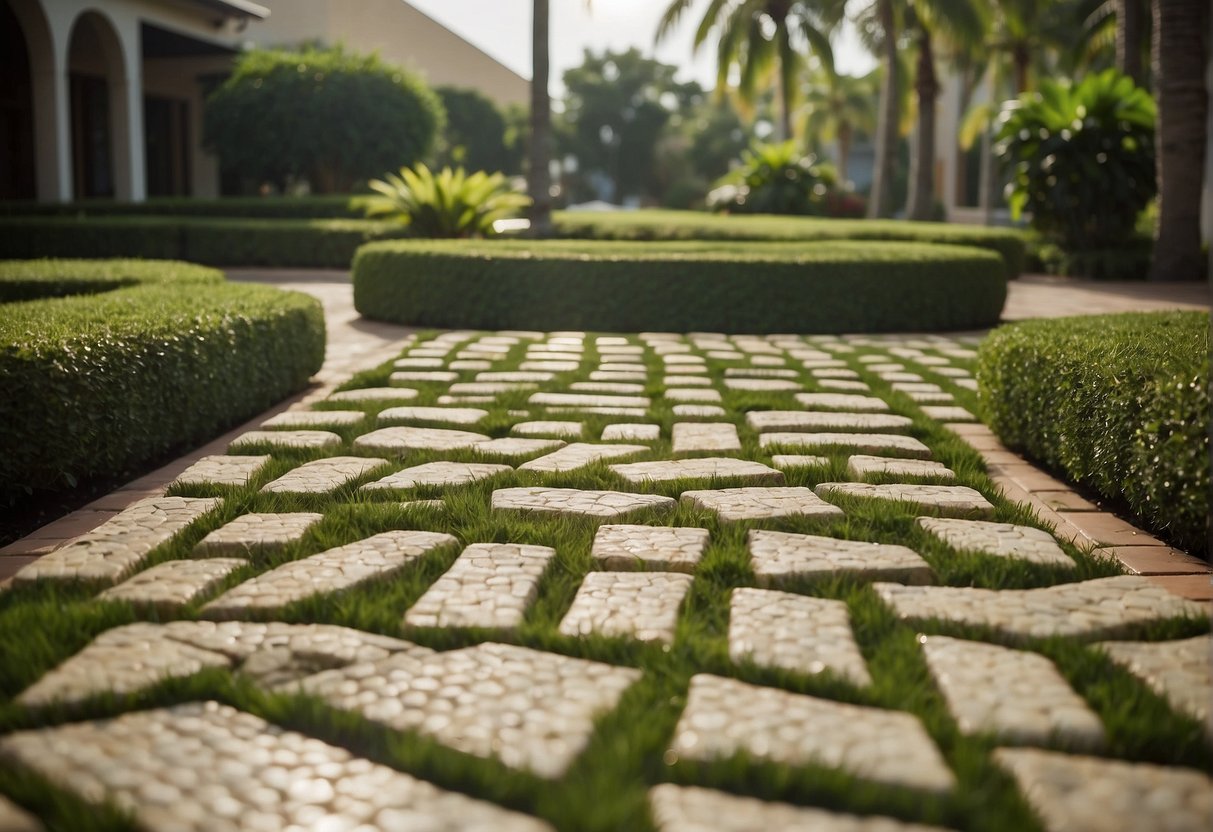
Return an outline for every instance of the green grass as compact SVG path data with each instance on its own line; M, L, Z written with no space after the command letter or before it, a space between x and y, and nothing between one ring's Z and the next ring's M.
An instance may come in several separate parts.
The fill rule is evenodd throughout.
M915 638L919 632L959 635L1006 643L995 634L936 622L916 626L900 622L865 583L848 577L796 581L786 590L844 601L874 683L863 689L828 673L814 676L730 662L727 649L728 599L731 588L756 585L744 542L748 528L766 528L909 545L930 562L940 585L1027 588L1117 574L1119 568L1063 543L1077 565L1071 573L979 555L957 554L914 524L918 511L902 504L845 500L845 518L795 518L731 524L681 503L672 512L642 511L622 522L702 526L712 533L669 649L618 638L561 636L556 629L590 564L590 544L600 520L495 514L487 507L494 488L529 485L638 490L675 496L689 488L737 484L699 480L631 487L601 463L553 476L517 471L459 488L361 494L355 487L384 473L376 471L330 495L262 495L259 487L303 462L328 455L361 453L348 443L362 428L336 430L347 444L332 451L274 451L274 460L245 487L177 486L171 494L225 497L224 505L154 552L147 565L185 556L205 534L246 511L322 511L326 517L298 543L272 554L256 554L223 588L280 564L383 531L400 528L449 532L462 544L501 541L550 545L558 552L521 627L510 636L486 630L405 628L402 615L454 560L456 548L436 549L393 577L293 604L277 620L336 624L408 639L439 650L496 640L644 670L643 679L628 690L617 708L599 717L590 745L562 778L552 782L447 748L417 733L391 731L305 695L264 693L240 676L214 670L160 684L130 697L99 697L77 708L32 712L13 703L13 696L109 627L157 617L120 603L97 603L85 587L32 586L0 594L0 642L7 647L0 669L0 732L212 697L442 786L542 817L561 830L654 830L644 797L649 786L664 781L715 786L738 794L971 830L1041 830L1041 826L1010 778L992 763L993 738L961 735L931 680ZM907 711L919 718L959 779L956 793L938 798L878 785L820 766L786 766L740 757L704 764L675 759L666 753L693 674L705 672L860 705ZM1024 645L1047 655L1105 722L1110 757L1208 769L1213 760L1202 729L1092 647L1073 639L1044 639ZM872 350L862 347L846 358L899 413L914 420L908 433L931 445L935 458L957 471L957 483L975 487L992 500L999 520L1047 527L1026 510L999 497L974 451L869 372L857 359ZM64 828L83 831L133 828L113 806L96 812L42 779L0 766L0 791ZM723 391L728 420L739 426L744 457L771 462L743 421L747 409L800 409L791 394ZM528 391L500 396L478 430L500 437L518 420L506 411L525 407ZM789 486L845 479L846 452L829 453L829 465L786 472ZM660 399L661 361L649 355L651 416L667 438L674 418L670 404ZM1142 627L1133 635L1147 639L1179 638L1208 632L1209 622L1192 620ZM468 450L452 453L411 452L393 462L394 469L437 459L480 460ZM550 418L582 420L589 441L617 417L564 414ZM358 376L345 387L384 386L392 367L388 364ZM401 508L401 499L444 497L443 509ZM416 405L432 404L446 386L421 383ZM956 395L959 404L975 408L974 394L923 372ZM195 619L205 599L162 619ZM669 458L670 442L663 437L644 458ZM376 412L382 405L341 402L326 407ZM551 388L585 377L586 373L565 373ZM515 366L523 350L518 346L502 366ZM708 360L718 379L727 363ZM806 370L800 379L810 391L816 385Z

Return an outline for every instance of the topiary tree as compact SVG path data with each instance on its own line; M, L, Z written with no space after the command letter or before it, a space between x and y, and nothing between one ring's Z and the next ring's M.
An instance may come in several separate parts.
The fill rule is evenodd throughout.
M306 47L299 51L254 50L241 55L231 76L209 96L205 113L204 136L206 146L218 154L224 167L241 178L272 183L283 189L291 180L307 180L317 193L347 192L358 182L387 170L413 164L430 152L445 118L440 100L419 78L372 55L351 54L340 47L326 48Z
M491 100L476 90L451 87L437 87L436 91L442 102L446 115L446 127L440 138L437 154L438 165L462 167L470 170L500 171L508 174L517 173L521 168L520 147L508 146L506 141L507 125L504 115Z

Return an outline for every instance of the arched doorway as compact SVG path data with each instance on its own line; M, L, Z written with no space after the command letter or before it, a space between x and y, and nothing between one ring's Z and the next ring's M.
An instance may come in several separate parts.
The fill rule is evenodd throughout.
M0 0L0 200L34 199L36 195L35 169L36 165L34 132L35 128L30 49L22 27L8 0Z
M124 105L120 98L125 82L125 71L120 40L109 21L98 12L89 11L80 15L73 25L69 42L68 60L73 192L76 198L111 198L115 196L115 127Z

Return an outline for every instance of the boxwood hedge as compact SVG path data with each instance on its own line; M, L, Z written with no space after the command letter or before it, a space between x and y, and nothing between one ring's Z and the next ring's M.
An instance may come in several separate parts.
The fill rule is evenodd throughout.
M418 326L493 328L763 332L829 332L949 330L984 327L997 323L1007 292L1003 263L995 253L974 248L904 243L651 243L558 241L395 241L369 244L358 251L353 270L355 306L364 316Z
M997 329L980 346L978 364L979 397L991 427L1005 443L1129 510L1153 533L1195 554L1207 555L1210 485L1209 316L1205 312L1121 314L1023 322Z
M121 475L176 448L204 441L303 388L323 362L325 341L323 316L319 303L308 296L267 287L229 284L218 271L182 263L54 261L0 263L0 297L9 301L0 307L0 488L0 504L10 504L36 491L66 489L85 477ZM43 298L30 300L43 287Z

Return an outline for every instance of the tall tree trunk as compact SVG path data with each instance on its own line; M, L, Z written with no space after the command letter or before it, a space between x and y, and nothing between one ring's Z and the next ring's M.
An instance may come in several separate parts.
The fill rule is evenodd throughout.
M785 141L792 139L791 110L791 91L787 76L781 66L780 71L780 140Z
M923 221L932 219L935 198L934 183L935 133L935 103L939 90L935 69L930 31L919 24L919 49L916 70L915 87L918 106L918 113L913 155L911 159L910 179L906 213L909 219Z
M1018 96L1029 88L1029 71L1031 56L1030 48L1027 43L1019 42L1014 45L1012 49L1013 71L1015 88L1012 95Z
M853 128L849 122L843 121L838 128L837 134L838 156L838 173L840 181L844 183L849 182L848 172L850 156L853 138Z
M550 158L551 154L551 110L548 86L549 72L549 0L533 0L533 67L530 94L530 126L528 191L533 201L530 211L531 235L541 237L549 236L551 232Z
M1150 280L1200 280L1205 274L1206 262L1201 250L1200 212L1205 166L1208 98L1204 82L1208 53L1207 39L1210 11L1209 0L1154 0L1152 49L1154 78L1157 88L1158 115L1156 137L1159 217Z
M898 80L899 68L897 59L896 28L892 0L877 0L877 12L884 39L882 50L883 71L876 137L874 172L868 206L868 217L873 218L887 217L891 215L891 185L896 161L899 121Z
M1142 0L1116 0L1115 12L1116 16L1116 69L1132 78L1135 84L1142 85L1143 79L1142 52L1142 33L1143 13Z

